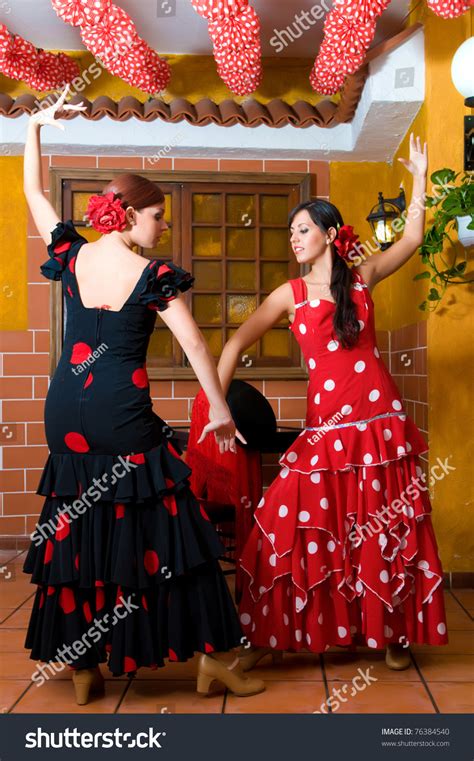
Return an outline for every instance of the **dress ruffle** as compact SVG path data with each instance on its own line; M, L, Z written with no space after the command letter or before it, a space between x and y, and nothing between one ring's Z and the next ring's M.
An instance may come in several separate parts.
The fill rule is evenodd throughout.
M140 301L147 305L151 309L158 311L162 311L166 309L170 301L177 297L179 291L184 292L193 286L194 278L190 273L179 267L171 262L165 262L155 259L150 263L144 287L140 294Z
M71 220L66 222L59 222L51 233L52 238L51 242L47 247L48 254L50 258L40 266L41 273L47 278L53 280L60 280L63 272L70 261L71 250L74 245L78 243L82 244L88 241L77 232Z
M397 460L409 454L420 454L428 450L427 443L415 424L405 413L393 416L377 418L345 427L331 427L321 431L305 430L298 436L293 444L279 460L280 465L307 475L319 470L342 471L362 466L375 466Z
M93 482L94 478L101 480L101 499L124 502L143 502L155 496L160 497L169 492L171 483L176 488L191 475L191 470L182 459L173 455L166 441L148 451L125 456L102 454L61 453L49 454L36 493L44 496L71 497L76 500Z
M124 471L128 459L110 455L52 454L48 459L37 493L47 495L23 569L38 586L25 644L31 651L31 658L45 661L58 660L57 649L80 638L94 619L106 620L107 630L72 664L77 668L86 668L106 659L109 651L108 667L115 676L143 666L155 667L164 665L164 659L185 660L197 651L208 652L226 650L240 643L242 634L232 600L218 563L224 549L207 515L189 488L189 467L163 443L148 452L130 456L128 462L135 466L109 486L103 478L116 464ZM111 626L117 605L123 606L124 617ZM119 598L138 606L130 610ZM91 489L83 489L95 483L96 499Z
M379 463L369 466L356 466L339 473L326 469L306 473L284 467L255 510L256 525L241 557L241 567L250 577L240 604L241 620L246 636L256 645L298 650L307 649L320 652L332 645L368 644L373 647L382 647L389 642L425 642L442 645L447 641L442 588L443 575L431 521L431 507L422 469L415 453L397 459L388 467Z

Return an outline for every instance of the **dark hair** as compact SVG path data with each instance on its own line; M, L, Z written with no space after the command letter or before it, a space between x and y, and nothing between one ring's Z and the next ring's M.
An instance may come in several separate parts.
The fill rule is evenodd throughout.
M333 243L331 245L333 256L330 290L336 304L333 325L335 333L344 348L349 348L355 344L358 338L360 327L356 315L355 305L350 296L350 288L352 281L351 273L347 264L336 252ZM295 217L301 211L306 210L313 221L323 233L327 233L330 227L334 227L337 231L344 224L341 214L335 205L321 198L301 203L290 212L289 221L290 227Z
M117 197L121 199L121 206L125 209L130 206L137 210L160 204L164 202L164 194L157 184L140 175L131 173L124 173L115 177L103 190L103 194L110 192L114 192Z

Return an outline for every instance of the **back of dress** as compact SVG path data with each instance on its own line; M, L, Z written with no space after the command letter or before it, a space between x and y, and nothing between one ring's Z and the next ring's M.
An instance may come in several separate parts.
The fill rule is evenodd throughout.
M120 310L112 311L104 305L90 308L83 305L75 273L76 259L86 239L78 234L71 222L56 226L48 251L50 258L40 269L47 278L62 280L67 316L63 350L47 396L45 414L46 436L51 452L126 454L149 450L160 441L163 422L153 413L146 367L146 352L156 319L156 311L162 310L178 293L191 287L194 278L180 268L153 258L144 268L128 298Z

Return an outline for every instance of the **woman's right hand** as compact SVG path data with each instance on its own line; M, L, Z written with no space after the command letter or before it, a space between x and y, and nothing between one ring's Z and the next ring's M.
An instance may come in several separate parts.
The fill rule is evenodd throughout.
M238 438L242 443L246 444L247 442L237 429L230 413L230 409L217 411L212 407L210 407L209 414L209 418L210 422L205 426L197 443L201 443L209 433L214 432L217 443L221 454L227 451L231 451L236 454L236 447L235 438Z
M69 93L70 86L68 84L56 102L46 108L40 109L32 114L29 121L33 124L41 126L48 125L56 127L64 131L64 125L57 120L62 116L61 112L73 111L78 112L83 112L87 110L86 106L82 102L76 105L65 103L67 97Z

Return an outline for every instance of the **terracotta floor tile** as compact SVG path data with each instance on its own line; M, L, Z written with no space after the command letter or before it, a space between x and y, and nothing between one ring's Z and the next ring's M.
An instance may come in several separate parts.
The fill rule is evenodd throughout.
M354 677L360 676L359 669L364 673L381 681L388 682L417 682L421 680L413 664L407 669L403 671L396 671L388 668L385 663L385 655L376 651L372 654L325 654L324 657L326 676L328 680L341 680L350 683Z
M60 679L47 681L39 687L33 683L30 688L11 712L16 713L37 713L41 714L64 713L80 714L85 713L101 713L108 714L114 712L127 685L123 681L107 682L105 696L92 696L90 702L84 706L76 705L72 680Z
M448 592L445 596L446 615L447 619L448 637L450 630L469 630L474 631L474 621L469 616L456 599Z
M462 605L471 615L474 615L474 589L453 589L452 594Z
M29 608L20 607L19 609L10 609L8 617L0 617L1 622L0 627L2 628L27 628L32 610Z
M196 691L195 681L147 680L133 680L117 713L152 713L156 714L163 713L222 713L222 709L224 697L224 690L215 683L211 693L208 697L199 695Z
M17 564L15 561L11 561L0 566L0 582L2 590L3 590L4 585L16 582L22 582L28 585L29 580L26 575L21 572L21 564Z
M348 688L348 699L347 703L342 702L337 711L339 713L381 713L385 714L396 713L435 713L434 707L422 682L411 682L379 681L368 685L365 689L358 692L352 697L350 693L353 688ZM341 682L329 681L328 686L330 695L334 695L333 690L341 687Z
M306 681L310 682L323 680L319 655L310 653L289 653L285 652L283 658L283 663L279 664L273 665L271 657L267 656L259 662L255 668L251 670L251 675L264 680L264 681L271 680L282 681L291 680Z
M11 709L15 702L28 687L31 681L27 680L22 680L18 679L14 680L6 680L0 679L0 714L5 713Z
M0 629L0 652L3 653L20 652L25 653L24 645L26 633L26 629L22 628L20 629Z
M37 662L29 658L29 653L26 649L21 652L0 653L0 679L26 679L30 680L33 673L35 671Z
M0 550L0 565L8 563L17 557L22 554L19 550L12 549L10 550Z
M12 606L10 607L1 607L0 610L0 624L8 618L16 609L16 607Z
M33 596L36 591L36 587L24 582L23 580L10 582L0 583L0 603L1 607L16 607L23 604L28 598Z
M18 552L15 556L12 561L15 565L22 567L26 559L27 555L27 551L23 549L23 551ZM22 572L22 575L26 578L28 578L28 574L23 574Z
M457 682L468 682L474 680L474 656L468 655L452 654L442 655L426 653L416 653L414 656L424 678L428 682L448 681Z
M429 682L428 686L436 702L441 713L474 713L474 682L443 682L445 683Z
M415 653L420 652L446 654L474 654L474 631L464 630L454 630L448 631L449 641L447 645L438 646L424 645L419 645L415 644L411 646L411 650Z
M242 698L229 693L226 700L225 709L225 714L281 713L285 714L294 713L303 713L307 714L319 709L320 705L326 698L324 683L316 681L312 682L291 680L287 681L267 680L266 685L266 690L258 695Z
M165 666L154 670L147 668L143 668L139 669L135 678L138 680L146 680L151 679L156 681L165 680L179 681L182 680L196 680L197 666L199 654L185 662L171 662L167 661Z

